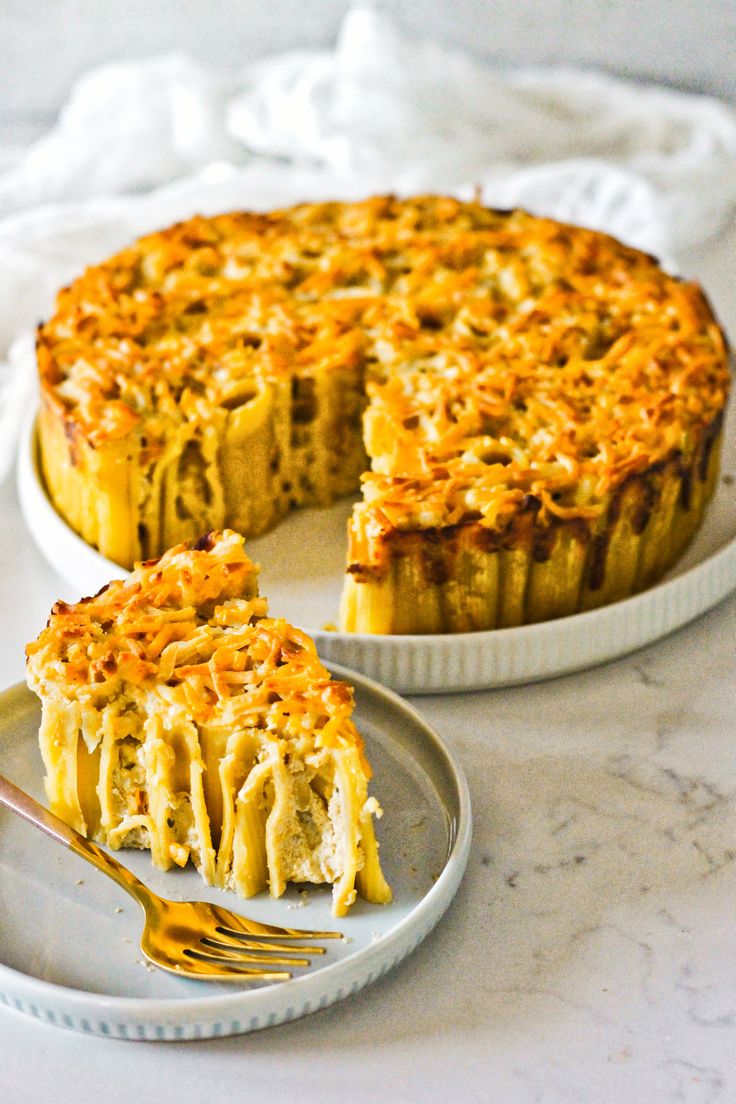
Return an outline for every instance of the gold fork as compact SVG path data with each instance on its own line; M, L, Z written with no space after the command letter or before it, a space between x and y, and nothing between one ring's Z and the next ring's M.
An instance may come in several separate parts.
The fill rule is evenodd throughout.
M294 944L293 940L340 939L342 934L334 931L309 931L261 923L207 902L177 902L159 897L131 872L95 843L80 834L8 780L0 775L0 804L12 810L109 876L139 902L146 915L140 947L147 959L155 965L181 977L225 981L284 981L292 976L290 970L272 967L308 967L311 963L309 956L324 954L324 946L309 944Z

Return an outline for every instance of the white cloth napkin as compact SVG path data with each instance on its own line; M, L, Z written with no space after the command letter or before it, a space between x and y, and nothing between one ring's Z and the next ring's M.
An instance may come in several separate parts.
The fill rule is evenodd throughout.
M0 358L0 479L11 467L20 415L34 389L31 328L52 310L55 291L88 264L96 262L142 233L195 213L238 208L267 208L307 199L356 197L380 191L446 191L466 197L479 188L485 202L502 208L515 206L610 232L676 266L679 253L715 233L736 207L736 113L716 100L618 80L601 74L560 69L501 72L432 43L407 42L385 10L359 6L347 13L333 51L283 53L256 62L234 81L219 79L185 56L173 55L108 65L85 75L76 85L54 128L26 151L0 150Z

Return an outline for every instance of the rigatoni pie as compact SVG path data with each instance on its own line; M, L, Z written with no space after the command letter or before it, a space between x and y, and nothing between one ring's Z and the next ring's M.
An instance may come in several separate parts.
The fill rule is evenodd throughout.
M267 888L279 897L288 883L332 883L334 915L344 915L358 893L373 903L390 901L391 893L381 871L372 819L381 812L375 798L367 794L370 769L354 722L352 689L331 677L319 661L312 640L283 620L268 618L266 600L258 595L256 570L246 555L240 535L227 531L170 550L159 560L140 564L129 577L74 605L57 602L46 629L28 649L28 681L44 704L40 737L50 807L69 824L109 846L150 848L154 864L164 869L194 861L206 882L249 896Z
M561 616L622 598L655 582L676 560L699 525L716 482L721 424L729 383L725 342L700 288L665 274L655 260L597 232L442 197L377 198L358 203L308 204L266 215L236 214L194 219L144 239L86 274L59 295L56 315L39 330L38 351L43 401L40 435L44 475L56 507L85 539L123 566L225 523L250 536L265 531L295 506L328 503L363 484L351 523L341 626L352 631L413 633L488 629Z

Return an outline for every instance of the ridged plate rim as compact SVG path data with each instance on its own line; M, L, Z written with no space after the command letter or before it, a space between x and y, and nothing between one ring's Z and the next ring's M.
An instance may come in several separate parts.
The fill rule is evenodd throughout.
M736 587L736 535L717 550L689 568L632 597L596 609L546 622L518 627L468 633L417 635L378 635L332 631L301 625L314 639L323 658L361 672L402 694L419 695L495 688L528 683L585 669L620 657L666 636L716 605ZM18 463L18 488L22 512L36 544L49 563L68 582L77 587L85 576L105 580L120 577L122 569L83 541L57 513L46 492L38 467L35 411L30 413L24 425Z

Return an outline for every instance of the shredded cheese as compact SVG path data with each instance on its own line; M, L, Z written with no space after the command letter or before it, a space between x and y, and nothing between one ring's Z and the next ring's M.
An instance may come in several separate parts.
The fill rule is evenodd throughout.
M257 569L244 552L242 536L227 530L169 550L161 559L139 564L130 576L73 605L57 601L45 630L27 649L29 683L45 703L41 739L50 797L58 813L81 830L95 831L84 808L99 805L97 837L113 845L150 846L156 865L184 864L191 853L207 882L282 892L287 880L333 881L337 914L349 907L353 883L365 863L377 863L373 829L358 815L365 801L370 768L353 718L353 692L347 684L332 679L320 661L311 637L281 619L268 618L266 600L257 594ZM326 853L342 846L338 832L351 832L350 862L336 866L313 858L309 832L300 819L299 779L308 778L315 784L310 798L312 822L329 821L323 797L342 787L341 807L354 809L354 823L331 826L320 847ZM260 816L260 836L271 841L268 861L231 833L233 818L252 828ZM77 766L82 739L88 755L99 754L96 796L79 784ZM370 883L383 887L373 900L390 900L390 892L377 864ZM241 787L255 768L263 783L249 792ZM264 796L266 782L275 784L277 800L270 811ZM215 836L223 824L223 843L217 851ZM228 749L236 741L242 746L239 755Z
M366 523L412 528L454 524L469 517L492 529L502 525L526 493L540 495L544 515L595 517L602 497L630 476L687 447L694 432L709 424L723 407L729 382L723 337L699 288L665 274L653 259L604 235L516 212L502 213L439 196L400 200L384 196L363 202L311 204L263 215L237 214L193 219L148 237L82 276L59 296L56 315L39 330L39 361L43 383L61 400L73 421L94 445L142 433L148 456L163 451L176 423L222 424L232 395L255 394L270 382L331 366L338 372L362 364L370 398L364 435L374 470L365 477Z

